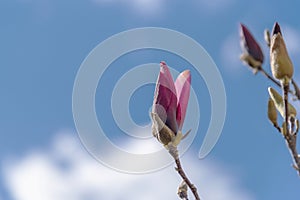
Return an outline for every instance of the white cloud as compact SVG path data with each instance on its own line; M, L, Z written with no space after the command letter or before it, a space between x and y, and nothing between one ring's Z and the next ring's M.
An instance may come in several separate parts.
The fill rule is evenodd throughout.
M299 72L296 66L298 66L300 63L299 59L300 49L300 34L299 30L296 29L289 25L282 24L281 26L283 34L284 40L285 40L288 52L292 60L294 67L295 71L294 75L294 79L295 79L298 84L299 82L300 76L298 72Z
M150 15L152 16L162 14L163 8L164 8L165 0L91 0L101 5L102 4L107 4L109 3L114 4L118 4L124 6L128 6L135 11L134 12L134 13L145 16Z
M2 170L5 180L5 184L13 198L19 200L67 200L92 200L96 199L119 200L119 199L126 200L178 199L176 191L180 181L179 177L172 166L151 174L135 175L120 173L102 166L88 155L83 149L79 141L71 135L64 134L60 134L54 141L50 149L45 151L33 151L29 152L23 157L17 160L12 160L2 163ZM225 200L239 199L248 200L254 199L248 192L241 187L236 177L222 166L221 164L206 160L198 160L187 155L183 157L183 164L185 169L188 169L187 173L198 188L199 193L204 199Z
M136 10L142 12L149 12L153 13L161 11L164 3L164 0L132 0L127 3L132 3Z
M54 10L54 6L52 1L50 0L19 0L20 3L27 4L30 6L33 13L34 14L36 15L36 19L48 19L52 17L55 13Z
M300 45L299 47L300 41L300 33L295 29L290 26L286 25L281 25L283 33L283 34L289 53L293 55L298 54L300 53Z
M286 43L287 49L290 56L292 60L294 67L295 71L294 76L294 78L299 84L300 76L298 72L299 72L295 66L299 66L300 62L298 58L300 53L300 31L290 25L284 24L280 24L282 29L283 36Z
M239 58L242 52L240 46L239 42L239 37L236 30L236 34L229 35L224 41L221 47L221 55L222 63L224 66L230 73L231 74L235 75L240 73L245 70L243 66L243 64Z
M223 11L228 8L235 3L235 0L205 0L203 1L198 1L197 3L201 6L201 10L205 11L210 14L217 14L220 13L215 11Z

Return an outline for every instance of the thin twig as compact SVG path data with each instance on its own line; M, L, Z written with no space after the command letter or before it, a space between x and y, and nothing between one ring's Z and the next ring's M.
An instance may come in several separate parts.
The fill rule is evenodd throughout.
M279 132L281 133L281 128L277 125L279 124L273 124L273 125L278 131Z
M196 200L200 200L200 198L197 192L197 188L193 185L186 175L181 165L180 159L178 157L175 159L176 167L177 165L176 169L182 178L186 183L191 190L194 195Z
M262 67L258 67L258 71L260 72L267 78L279 87L281 87L281 86L280 82L276 81L272 76L265 71ZM294 93L293 91L289 89L289 93L296 97L297 100L300 100L300 92L299 88L297 84L294 80L295 79L292 79L292 83L294 87L295 91Z
M289 120L288 103L288 98L289 84L284 85L283 83L282 85L283 94L284 102L284 121L286 125L286 126L282 128L285 128L285 131L283 131L285 140L286 140L288 147L293 158L294 163L293 167L297 170L299 177L300 175L300 159L297 152L296 145L296 140L297 135L290 132L288 125Z
M264 68L260 67L259 66L258 71L259 71L266 77L276 85L279 87L281 87L281 84L277 81L269 74L267 74L269 73L265 71ZM298 100L300 100L300 96L298 97L297 93L292 91L292 90L289 89L289 93L290 93L294 96L296 96ZM296 87L295 86L295 91L297 86L297 85L295 81L292 79L292 82L294 82Z
M188 178L183 169L180 161L177 148L171 145L170 147L169 145L169 152L172 156L174 158L176 165L176 170L179 174L183 180L191 190L196 200L200 200L199 193L198 195L197 189L191 182Z
M298 98L296 99L300 100L300 90L297 84L294 80L293 78L292 80L292 84L294 88L295 92L295 94L294 95Z
M281 84L277 81L271 76L261 67L259 67L258 70L259 71L270 80L279 87L281 87Z

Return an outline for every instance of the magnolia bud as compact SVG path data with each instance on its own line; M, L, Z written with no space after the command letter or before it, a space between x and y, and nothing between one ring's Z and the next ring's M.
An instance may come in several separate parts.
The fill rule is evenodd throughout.
M287 127L286 122L283 122L281 130L281 132L284 136L285 135L287 134L286 130L287 132Z
M252 68L254 73L256 74L258 68L261 67L262 63L259 61L254 59L251 55L247 53L244 53L240 55L240 59L246 63L246 64Z
M152 132L153 136L155 136L162 144L167 145L174 140L176 136L174 132L167 126L165 124L156 113L151 113L151 115L153 123L152 128Z
M270 47L270 43L271 41L270 37L270 33L268 29L265 29L264 32L264 38L268 46Z
M254 70L255 73L259 67L261 67L262 64L264 60L264 56L262 51L259 45L255 39L245 25L241 24L240 25L240 42L243 53L240 58L243 61Z
M179 185L178 190L178 192L177 193L181 200L182 199L188 199L188 188L186 183L184 182L186 181L181 181L183 182Z
M268 88L269 94L274 103L276 108L283 118L285 117L284 114L284 104L282 96L275 90L272 88L270 87ZM288 116L291 117L295 117L297 115L297 111L296 110L289 102L288 104Z
M276 127L278 127L277 120L277 113L275 105L272 99L270 98L269 97L268 106L268 117L272 124Z
M272 32L272 35L274 35L278 33L280 33L282 35L281 29L277 21L274 25Z
M295 121L296 127L295 134L297 134L299 130L299 120L296 119Z
M285 85L287 85L291 79L293 75L294 69L293 70L293 65L288 54L285 43L281 34L280 28L278 24L276 23L274 28L270 46L270 60L271 68L273 76L274 77L279 80Z

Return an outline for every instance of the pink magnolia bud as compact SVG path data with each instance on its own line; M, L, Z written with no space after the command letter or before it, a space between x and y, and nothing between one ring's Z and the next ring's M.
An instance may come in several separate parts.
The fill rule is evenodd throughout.
M152 110L153 130L153 135L157 137L163 144L167 144L173 140L177 133L182 128L187 108L190 92L190 88L191 78L190 71L186 70L180 74L177 78L175 83L165 62L160 62L160 71L156 85L154 98Z
M249 66L253 68L257 68L261 66L264 60L264 56L262 51L259 45L248 29L247 29L245 25L241 24L240 25L240 31L241 47L243 50L243 54L241 55L241 59L246 62Z
M190 92L191 77L190 72L189 70L185 70L178 76L175 82L175 86L177 95L177 107L176 118L179 130L181 130L184 121L188 103Z

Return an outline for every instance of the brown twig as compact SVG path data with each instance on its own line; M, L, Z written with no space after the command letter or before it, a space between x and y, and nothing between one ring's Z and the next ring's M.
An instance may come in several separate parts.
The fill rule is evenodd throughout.
M284 103L284 121L286 125L286 126L282 127L286 130L282 132L285 134L283 134L286 141L291 154L293 158L294 163L293 167L297 170L299 177L300 175L300 158L297 152L296 145L296 143L297 135L290 132L290 130L288 126L289 122L288 102L288 98L289 84L284 85L283 83L282 86Z
M260 72L266 77L279 87L281 87L281 84L277 81L271 76L261 67L259 67L258 70Z
M191 182L188 178L183 169L180 161L177 148L173 146L169 146L169 153L171 154L175 161L176 165L176 170L179 174L183 180L191 190L196 200L200 200L199 193L198 195L197 189Z
M267 78L279 87L281 87L281 86L280 82L276 81L272 76L265 71L262 67L258 67L258 71L260 72ZM292 78L292 83L295 89L295 92L293 92L293 91L289 89L289 93L293 95L294 96L296 96L297 100L300 100L300 91L295 81ZM298 92L297 90L298 88Z
M279 124L273 124L273 125L278 131L279 132L281 133L281 128L277 125Z
M188 186L191 190L194 195L196 200L200 200L200 198L197 192L197 188L193 185L186 175L181 165L180 159L178 157L175 159L176 167L177 165L176 169L177 171Z
M294 94L299 101L300 99L300 90L297 84L294 80L293 78L292 80L292 84L294 88L295 92Z

